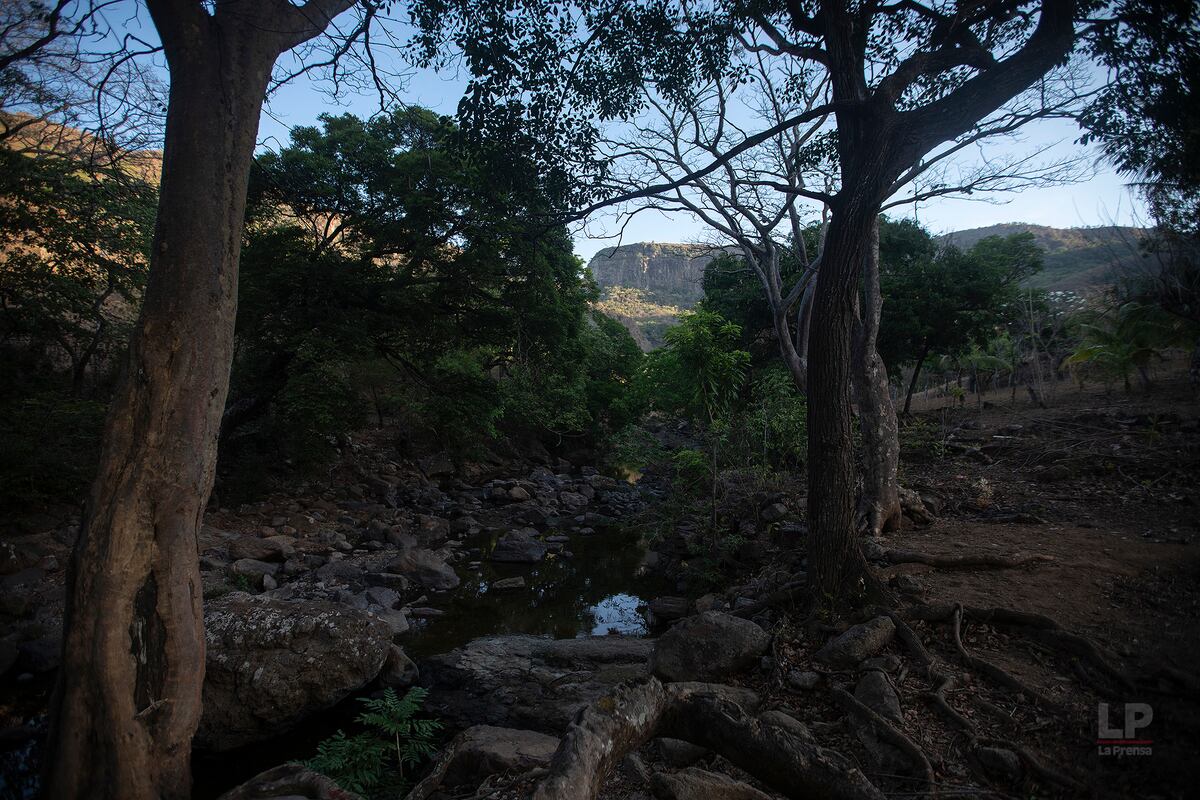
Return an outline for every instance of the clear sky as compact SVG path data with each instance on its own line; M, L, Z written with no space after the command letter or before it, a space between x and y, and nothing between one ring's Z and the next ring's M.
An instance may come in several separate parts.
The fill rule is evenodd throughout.
M1050 188L1025 190L1016 195L976 195L969 199L937 199L922 204L914 210L920 221L937 234L1006 222L1024 222L1059 227L1146 224L1143 206L1126 186L1124 180L1098 158L1095 150L1074 144L1079 132L1072 122L1056 121L1033 124L1026 129L1025 141L1016 146L1021 153L1039 151L1049 160L1062 155L1084 155L1094 166L1094 176L1085 182ZM286 141L290 126L314 124L320 114L350 112L365 116L378 110L377 97L352 96L335 103L327 94L304 78L282 88L273 96L261 120L259 138L261 148L276 148ZM655 211L638 214L625 228L622 241L688 242L708 239L704 226L685 214L667 216ZM414 74L404 94L406 101L453 116L465 82L455 77L422 72ZM586 261L599 249L617 243L618 226L612 218L599 217L578 226L575 235L575 252ZM129 15L126 25L149 37L153 34L142 8ZM902 206L895 214L913 215L912 206Z

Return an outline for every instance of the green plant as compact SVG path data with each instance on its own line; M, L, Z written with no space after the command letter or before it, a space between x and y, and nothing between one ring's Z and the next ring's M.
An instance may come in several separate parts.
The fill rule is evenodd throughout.
M442 725L436 720L415 718L428 694L427 689L412 687L402 698L392 689L386 689L379 698L360 698L366 709L355 718L357 722L368 727L367 731L349 737L341 730L318 744L316 756L303 764L331 778L346 790L370 796L403 787L405 769L415 766L435 752L433 738Z
M939 425L921 418L915 418L908 421L899 431L899 436L901 452L907 456L922 460L939 459L945 455L946 451L945 440Z

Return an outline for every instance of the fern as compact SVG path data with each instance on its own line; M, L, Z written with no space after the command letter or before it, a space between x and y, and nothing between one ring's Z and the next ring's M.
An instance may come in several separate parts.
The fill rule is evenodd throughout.
M369 796L395 792L404 786L404 769L414 767L435 753L433 739L442 726L437 720L415 718L429 692L414 686L402 698L393 689L386 689L378 698L359 698L365 709L355 720L370 730L349 737L341 730L319 744L314 758L304 762L305 766L330 777L347 790Z

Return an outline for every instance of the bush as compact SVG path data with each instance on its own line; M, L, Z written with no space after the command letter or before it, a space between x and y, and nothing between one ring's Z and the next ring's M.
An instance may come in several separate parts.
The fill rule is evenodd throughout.
M31 397L4 401L0 409L0 440L5 444L0 449L0 507L8 511L22 510L34 505L63 500L80 504L96 468L106 405L100 402L77 399L52 393L43 393Z

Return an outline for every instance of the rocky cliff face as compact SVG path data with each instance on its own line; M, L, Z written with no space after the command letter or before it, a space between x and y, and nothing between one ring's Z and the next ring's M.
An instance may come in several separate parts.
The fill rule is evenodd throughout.
M719 252L714 248L704 245L669 243L637 243L601 250L589 261L589 267L600 288L621 287L642 290L648 298L665 305L675 305L686 308L698 302L703 296L703 280L704 266Z

